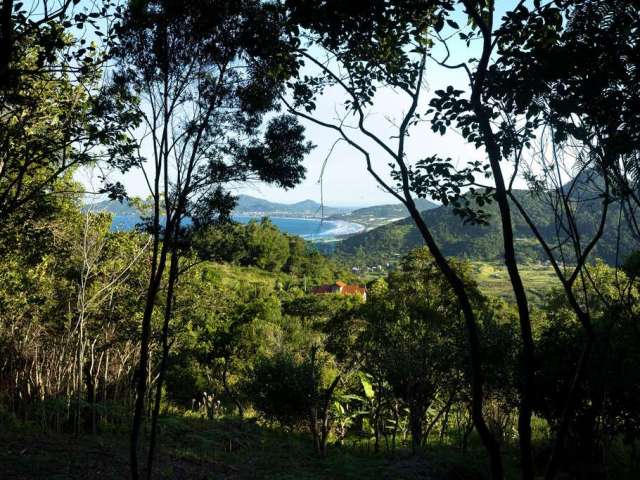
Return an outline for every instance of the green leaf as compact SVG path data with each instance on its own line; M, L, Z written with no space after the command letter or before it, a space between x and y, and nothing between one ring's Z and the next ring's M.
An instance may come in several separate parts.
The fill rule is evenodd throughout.
M446 22L449 26L455 29L459 29L460 28L458 24L455 21L447 19Z
M371 383L366 377L364 374L360 374L360 379L362 386L364 390L365 396L368 399L373 399L375 395L375 393L373 387Z

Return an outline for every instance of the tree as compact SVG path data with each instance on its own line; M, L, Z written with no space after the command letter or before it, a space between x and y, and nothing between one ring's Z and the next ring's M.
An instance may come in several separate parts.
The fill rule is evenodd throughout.
M271 222L268 218L264 218L260 222L252 221L246 227L244 233L245 237L246 257L245 261L250 265L255 265L262 269L270 271L279 271L282 269L290 255L289 242L286 236L282 235L278 229Z
M638 145L637 122L637 100L629 88L637 82L637 53L638 35L635 29L640 11L633 2L607 2L596 0L553 1L533 11L520 7L504 25L505 41L499 48L501 55L500 68L495 90L512 110L527 111L532 118L542 117L556 143L565 146L573 139L592 154L578 160L580 167L595 170L608 180L610 187L609 196L624 205L625 224L637 231L635 216L638 207L637 188L637 151ZM527 45L524 49L515 49L514 44ZM566 23L561 20L563 12L566 16Z
M5 228L39 214L45 215L52 195L61 194L53 189L59 180L68 177L79 167L100 162L103 166L125 170L131 165L132 141L123 132L132 119L106 96L101 84L105 58L109 55L110 35L105 36L97 19L101 15L116 22L119 9L108 1L99 7L100 14L86 9L74 12L75 2L68 0L57 2L46 0L31 7L10 0L2 3L2 22L0 71L0 224ZM76 36L72 27L86 23L105 39L104 45ZM121 193L119 184L110 184L105 180L101 191L110 191L115 197Z
M94 11L87 11L86 7L79 11L76 7L79 1L75 0L44 0L39 4L28 7L22 2L14 2L14 0L5 0L2 5L0 15L0 90L10 89L16 80L16 77L25 73L33 74L55 68L55 64L49 63L58 53L62 31L54 27L62 25L66 28L73 26L82 28L85 22L90 23L100 35L104 35L96 24L95 18L100 16L96 11L101 11L102 15L106 15L111 6L116 6L109 2L104 2ZM20 48L28 37L34 38L42 50L41 54L43 60L36 69L26 68L19 65L17 61L23 52Z
M310 400L319 385L310 383L311 373L311 364L307 361L301 361L289 353L276 353L273 357L266 357L259 359L251 375L247 388L248 395L255 407L269 420L275 420L283 426L290 428L307 422L309 417Z
M302 127L290 116L273 117L262 127L264 115L275 108L280 77L266 74L275 71L280 39L270 27L269 9L256 1L239 2L217 1L187 3L160 0L132 3L120 31L119 68L112 81L112 92L138 114L144 130L138 155L153 201L153 211L148 228L153 237L152 260L142 328L140 358L131 445L131 469L134 480L139 477L137 453L147 381L151 319L168 263L164 316L161 338L163 344L152 419L147 475L151 474L161 393L169 350L168 334L175 288L180 272L179 257L186 240L183 221L188 215L196 229L215 223L227 221L235 200L225 189L227 183L257 179L289 188L295 185L305 173L300 161L312 146L304 140ZM151 153L151 165L145 162L142 148Z
M461 317L459 305L451 301L451 292L449 284L438 269L428 251L420 249L413 252L402 261L399 270L390 274L387 280L378 280L370 289L364 315L367 321L365 336L366 362L364 366L372 372L381 372L383 378L391 387L394 393L408 408L413 451L417 451L422 445L426 412L440 393L444 393L444 389L464 368L454 360L462 358L463 342L458 323Z
M457 95L445 95L445 118L456 121L458 127L467 127L467 138L486 147L494 178L499 179L501 158L511 160L514 172L524 170L531 189L546 198L556 215L556 235L545 235L528 212L508 188L501 192L500 184L496 183L496 199L503 212L511 201L530 227L546 254L563 286L565 294L586 333L585 344L576 367L573 384L567 395L564 421L558 431L555 448L556 454L563 442L575 400L574 395L587 364L595 340L587 298L583 295L590 277L588 260L604 233L611 204L617 201L621 212L626 212L629 226L633 229L634 187L633 159L638 145L634 120L628 114L631 101L621 86L633 79L634 56L630 53L637 41L632 25L639 14L636 5L588 1L537 3L532 10L521 4L506 16L500 28L493 31L492 7L485 11L469 2L463 3L476 23L483 42L482 56L473 73L471 103L461 102ZM576 221L575 213L580 207L597 212L597 228L590 236L584 233L586 229ZM527 169L524 158L536 137L542 146L533 156L540 174ZM595 61L589 53L595 44L609 52L607 65ZM528 396L532 397L533 364L526 362ZM557 457L553 454L547 467L546 478L554 478ZM530 326L523 338L533 347ZM502 122L497 129L491 126L491 120L499 118ZM505 236L505 245L513 242L513 233ZM568 171L574 171L574 178L565 184ZM490 60L495 48L498 54L496 62ZM519 290L518 282L511 276L515 291ZM549 145L543 144L548 133ZM503 228L509 224L502 218ZM622 230L619 224L618 239Z
M3 360L0 371L4 401L17 417L27 419L35 414L43 428L79 433L85 431L95 433L108 421L121 421L108 410L97 407L112 402L125 402L129 400L129 390L134 364L135 313L139 309L145 274L145 243L136 232L109 233L109 215L92 212L90 207L82 212L79 207L81 194L51 197L55 207L49 218L34 220L15 239L12 253L3 252L1 277L0 300L4 313L0 322L3 340L1 345ZM78 184L66 183L65 189L79 188Z
M637 283L626 278L624 274L602 264L592 266L593 285L588 286L589 300L588 307L593 319L594 341L583 379L577 387L575 406L567 430L567 440L556 454L557 468L576 476L586 476L591 471L607 469L606 452L613 438L617 437L630 447L632 459L635 463L633 443L638 439L638 410L632 398L637 395L638 350L631 346L637 343ZM573 387L571 383L585 340L586 333L562 291L554 291L547 299L543 310L546 318L539 333L538 345L545 362L537 378L539 392L535 405L537 413L548 421L553 430L558 430L564 422L565 398Z
M637 7L625 4L623 9L596 1L534 3L532 8L519 1L498 21L495 2L463 0L447 2L381 2L364 15L354 15L355 5L326 7L324 17L317 2L286 2L291 17L304 31L296 48L306 67L292 85L292 100L288 107L301 117L329 129L365 157L367 168L381 185L405 205L432 254L450 282L465 311L474 374L475 425L490 455L494 479L503 477L499 450L483 422L481 353L477 321L468 302L468 287L451 270L430 230L417 211L410 195L439 199L470 223L497 222L502 238L502 251L519 312L521 355L519 417L518 425L523 479L533 479L531 420L536 362L529 303L519 270L513 223L513 207L523 216L548 256L586 330L590 330L588 314L582 307L579 293L588 277L587 261L602 236L615 184L626 199L632 198L635 123L628 107L635 101L619 87L636 77L626 60L633 66ZM552 174L557 184L550 190L532 182L539 192L553 199L557 220L553 245L540 233L530 215L513 194L514 181L522 172L535 140L545 137L544 125L552 125L553 139L551 162L541 169L543 179ZM432 131L443 134L455 128L468 143L483 151L484 158L459 169L451 159L434 155L412 162L407 153L408 133L424 120L430 121ZM583 238L571 209L584 200L572 197L573 185L563 186L559 151L572 155L578 143L584 148L578 155L578 173L593 166L604 180L589 208L599 208L598 227L589 239ZM393 140L387 141L368 126L368 113L375 102L377 89L391 86L406 96L406 110L394 127ZM435 91L426 118L421 110L423 76L426 62L462 72L469 86L462 90L449 86ZM328 85L342 90L346 98L343 112L336 121L318 117L315 99ZM593 74L598 68L587 53L600 39L621 56L608 56L601 77ZM392 176L398 185L389 185L370 160L375 151L380 151L392 161ZM568 245L576 264L560 266L556 256L557 244ZM605 92L601 102L589 102L597 93L592 79L597 77ZM498 216L490 219L483 207L491 201L497 204ZM453 14L460 14L468 21L460 27ZM571 414L572 393L567 397L567 415ZM547 470L547 478L553 478L553 458ZM584 362L579 363L575 378L577 384ZM560 428L556 441L561 444L564 433ZM588 357L590 346L586 343L583 358ZM558 52L567 57L568 62L559 61ZM483 176L490 180L486 186L479 180ZM614 170L600 168L616 164ZM612 111L605 106L616 104Z
M296 297L283 305L283 311L286 315L280 338L272 348L259 355L246 387L250 400L266 418L276 420L285 426L292 427L306 424L311 434L315 453L325 458L334 420L333 404L340 387L353 372L359 357L354 341L357 335L353 327L353 316L357 316L363 301L358 297L348 297L331 295L317 296Z
M504 476L499 446L487 426L483 416L483 363L478 324L472 306L468 287L442 252L416 206L414 198L429 195L447 205L452 204L458 214L470 223L486 221L484 212L473 208L461 193L463 188L474 185L474 173L483 173L480 163L472 162L466 168L456 171L451 161L432 157L421 160L412 169L407 157L406 142L410 130L422 121L419 109L424 94L426 65L432 43L430 30L441 31L454 2L427 1L359 3L321 2L292 0L285 3L285 13L300 67L296 78L290 82L291 100L283 99L289 111L310 122L333 131L337 136L364 157L366 169L382 187L406 207L436 263L449 282L463 312L467 334L473 396L472 413L474 424L489 455L493 478L500 479ZM406 101L406 109L388 141L367 127L368 113L375 102L376 90L386 87L395 88ZM345 95L344 108L336 121L323 118L315 113L318 96L328 87L337 87ZM391 175L397 186L386 181L372 162L372 152L380 152L390 160ZM480 201L487 201L488 196L479 192ZM302 69L308 65L309 72Z

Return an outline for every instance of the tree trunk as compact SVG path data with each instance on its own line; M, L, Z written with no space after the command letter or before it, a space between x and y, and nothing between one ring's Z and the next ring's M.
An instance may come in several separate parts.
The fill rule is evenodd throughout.
M325 393L323 403L321 408L322 414L320 449L320 456L324 458L327 454L327 447L331 426L329 418L331 400L332 400L335 389L339 383L342 375L338 375L331 384Z
M500 156L499 149L493 142L489 142L493 146L487 147L496 185L496 198L500 211L504 251L505 264L510 278L518 309L522 350L521 354L520 397L518 425L522 475L523 480L533 480L534 475L531 439L531 420L534 394L534 378L535 372L534 345L527 295L519 271L515 252L514 237L510 208L500 165ZM479 123L488 131L487 135L493 135L488 118L483 118Z
M310 432L312 436L314 451L317 455L321 454L320 440L320 436L318 430L318 423L317 412L315 404L310 408L309 417L309 424Z
M394 418L394 422L395 422L392 434L392 452L395 453L396 447L396 443L397 433L399 426L399 420L398 407L397 403L394 403L393 410Z
M97 433L96 430L96 421L95 398L95 385L92 377L91 370L87 363L84 367L84 371L86 391L86 400L90 408L90 414L85 419L85 429L93 434Z
M451 404L446 408L443 421L440 431L439 439L439 443L441 444L443 443L444 435L445 435L448 428L449 416L451 408Z
M520 449L521 470L523 480L533 480L534 474L531 440L531 419L534 394L534 376L535 372L534 355L534 345L527 297L518 268L515 252L513 229L506 185L504 180L500 162L502 158L501 150L491 126L490 113L483 103L482 95L487 77L487 70L493 48L492 24L493 20L493 6L490 7L488 18L483 18L468 1L464 1L468 12L479 23L482 34L483 43L482 52L473 81L470 103L478 123L483 142L488 156L496 188L495 198L499 207L502 232L505 264L509 275L518 308L522 348L520 386L520 400L518 425Z
M428 425L425 431L424 436L424 441L425 447L428 440L428 438L432 431L435 426L444 413L449 409L453 402L454 394L451 394L443 408L438 412Z
M131 475L133 480L139 480L138 457L138 446L144 411L147 383L151 329L151 320L162 277L166 264L166 248L164 244L158 256L159 240L158 235L156 231L154 241L154 252L152 262L152 269L147 290L145 308L142 321L142 328L140 344L140 355L136 378L136 391L130 448L130 459Z
M414 455L419 451L422 444L423 428L423 422L425 410L422 405L421 405L416 402L410 402L409 407L409 421L412 439L412 451Z
M583 379L586 370L586 366L593 344L593 338L589 334L587 341L579 359L578 364L563 411L551 456L545 471L545 480L553 480L558 470L560 457L565 444L570 425L576 405L578 388Z
M315 367L315 360L317 348L318 347L312 346L310 351L311 363L311 377L310 377L312 396L311 394L310 417L310 429L314 447L314 451L317 455L321 455L320 435L318 429L318 397Z
M462 455L467 453L468 443L468 439L470 435L473 430L473 425L471 422L471 424L466 427L465 427L463 435L461 442L461 451Z
M156 392L152 414L151 428L147 465L147 479L151 480L157 433L157 422L161 405L162 389L167 366L169 351L169 325L172 312L174 297L174 291L178 276L179 258L177 250L172 247L166 296L166 300L163 323L162 336L162 352L156 388Z
M488 454L491 468L491 479L496 480L503 480L504 474L500 446L486 424L483 414L484 395L483 388L484 381L482 367L483 362L478 329L474 312L464 284L462 280L453 269L438 247L434 239L426 225L407 189L405 193L406 206L409 212L439 268L451 286L460 304L467 332L467 339L469 346L472 396L472 418L481 440Z
M374 433L374 453L377 454L379 453L379 449L380 433L379 423L377 414L375 414L373 419Z
M6 88L10 86L10 72L11 58L13 51L13 21L12 17L14 0L4 0L2 4L0 27L0 89L4 90Z

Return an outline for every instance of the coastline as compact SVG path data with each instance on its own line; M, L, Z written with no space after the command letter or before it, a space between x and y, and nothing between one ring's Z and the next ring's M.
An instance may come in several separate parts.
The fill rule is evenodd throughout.
M267 214L263 211L258 214L251 215L247 214L233 214L231 218L235 220L239 219L246 220L266 218L273 220L281 220L313 222L317 223L319 230L321 226L329 226L329 229L315 233L300 234L286 231L280 227L279 228L286 233L298 236L306 240L313 241L337 241L347 236L363 232L366 230L366 226L359 223L342 220L333 219L331 220L319 217L299 217L288 215L277 215Z
M288 215L270 215L262 213L256 215L238 214L233 214L232 219L239 223L247 223L252 220L260 221L261 218L268 218L272 220L276 226L284 233L302 238L305 240L313 242L331 242L338 241L349 236L366 231L366 226L359 223L343 220L332 220L315 217L299 217ZM111 228L114 231L125 231L133 229L137 223L141 220L139 216L129 215L114 215ZM302 232L296 230L295 225L287 225L286 222L303 222L309 227L305 227Z

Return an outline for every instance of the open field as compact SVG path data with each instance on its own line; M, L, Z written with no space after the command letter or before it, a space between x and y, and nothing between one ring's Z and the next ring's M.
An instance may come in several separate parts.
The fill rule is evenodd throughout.
M511 301L515 301L507 270L504 265L496 262L472 261L471 266L472 274L480 289L485 295L496 296ZM525 287L529 295L529 299L532 304L539 304L543 299L544 295L553 289L562 287L551 266L539 264L523 264L519 266ZM386 276L386 272L368 272L362 276L362 281L367 283Z
M472 262L472 271L480 289L484 294L498 296L510 300L514 299L508 274L504 265L496 263L484 262ZM524 285L533 304L540 303L544 295L554 288L560 288L561 286L551 266L539 264L525 264L520 266L520 270L523 280Z

